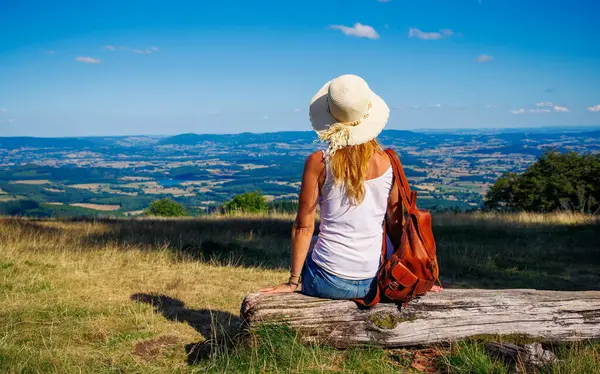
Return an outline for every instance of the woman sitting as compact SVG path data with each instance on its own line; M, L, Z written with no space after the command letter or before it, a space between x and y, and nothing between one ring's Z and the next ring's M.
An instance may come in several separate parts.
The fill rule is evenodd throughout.
M401 230L402 208L395 188L392 168L388 157L375 139L388 121L389 110L385 102L373 92L362 78L352 75L343 75L325 84L313 98L310 107L310 117L313 127L321 140L328 143L327 151L316 151L307 158L303 175L297 216L292 233L292 257L291 272L288 282L259 291L267 293L295 292L302 274L302 291L305 295L334 299L364 298L376 290L377 274L381 259L383 241L388 240L387 248L391 251L399 244ZM313 238L316 209L320 204L320 230L317 238ZM390 238L384 237L383 222L388 224L387 232L394 234Z

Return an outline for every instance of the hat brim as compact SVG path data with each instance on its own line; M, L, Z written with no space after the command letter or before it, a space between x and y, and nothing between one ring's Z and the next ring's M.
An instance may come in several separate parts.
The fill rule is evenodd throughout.
M390 111L387 105L383 99L371 91L371 107L368 117L362 120L361 123L355 126L349 126L349 134L346 146L349 146L362 144L374 139L381 133L388 121ZM327 98L330 82L327 82L317 93L311 100L309 112L310 119L313 129L319 134L327 130L329 127L337 122L329 112Z

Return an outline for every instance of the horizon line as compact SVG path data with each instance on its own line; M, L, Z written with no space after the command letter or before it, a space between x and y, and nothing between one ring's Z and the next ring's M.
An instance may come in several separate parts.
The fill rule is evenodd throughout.
M481 132L504 131L516 131L539 130L546 129L550 130L563 131L583 132L595 129L600 130L600 124L595 125L574 125L538 126L516 127L486 127L474 128L464 127L442 128L426 128L404 129L385 129L381 132L395 131L417 133L428 133L433 132L442 134L452 132ZM0 136L0 139L22 138L59 139L67 139L100 138L105 137L116 138L139 137L156 137L165 138L186 135L202 135L225 136L230 136L250 134L257 135L284 133L314 133L314 130L285 130L281 131L252 132L248 131L231 133L205 133L187 132L172 134L144 134L140 133L125 135L104 135L44 136L19 135L7 136Z

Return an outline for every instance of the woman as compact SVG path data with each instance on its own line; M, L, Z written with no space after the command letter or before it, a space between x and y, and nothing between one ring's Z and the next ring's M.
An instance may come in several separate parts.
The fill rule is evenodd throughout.
M364 298L376 290L376 277L381 259L384 218L387 225L387 232L392 234L389 240L388 250L396 248L399 243L401 230L402 209L394 182L390 161L375 139L388 121L389 109L384 101L372 91L362 78L352 75L343 75L325 84L313 98L310 107L310 117L313 127L321 140L328 143L327 151L316 151L307 158L303 175L297 216L292 233L292 264L288 281L275 287L259 290L266 293L295 292L302 274L302 292L310 296L337 299ZM313 239L316 209L320 203L320 231L317 239Z

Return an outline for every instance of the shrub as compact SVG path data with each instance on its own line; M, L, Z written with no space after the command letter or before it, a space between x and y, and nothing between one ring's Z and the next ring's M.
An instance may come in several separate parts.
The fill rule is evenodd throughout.
M222 207L224 212L238 212L255 213L267 211L268 207L264 196L260 191L256 191L252 192L247 192L240 195L236 195L233 199L225 203Z
M183 205L172 200L167 198L162 199L153 201L150 205L144 212L146 215L168 217L176 217L187 216L188 214Z
M522 174L508 173L498 179L487 193L485 207L494 210L515 210L533 212L571 211L585 213L600 213L600 155L587 154L582 156L575 152L561 153L553 151L544 154Z

